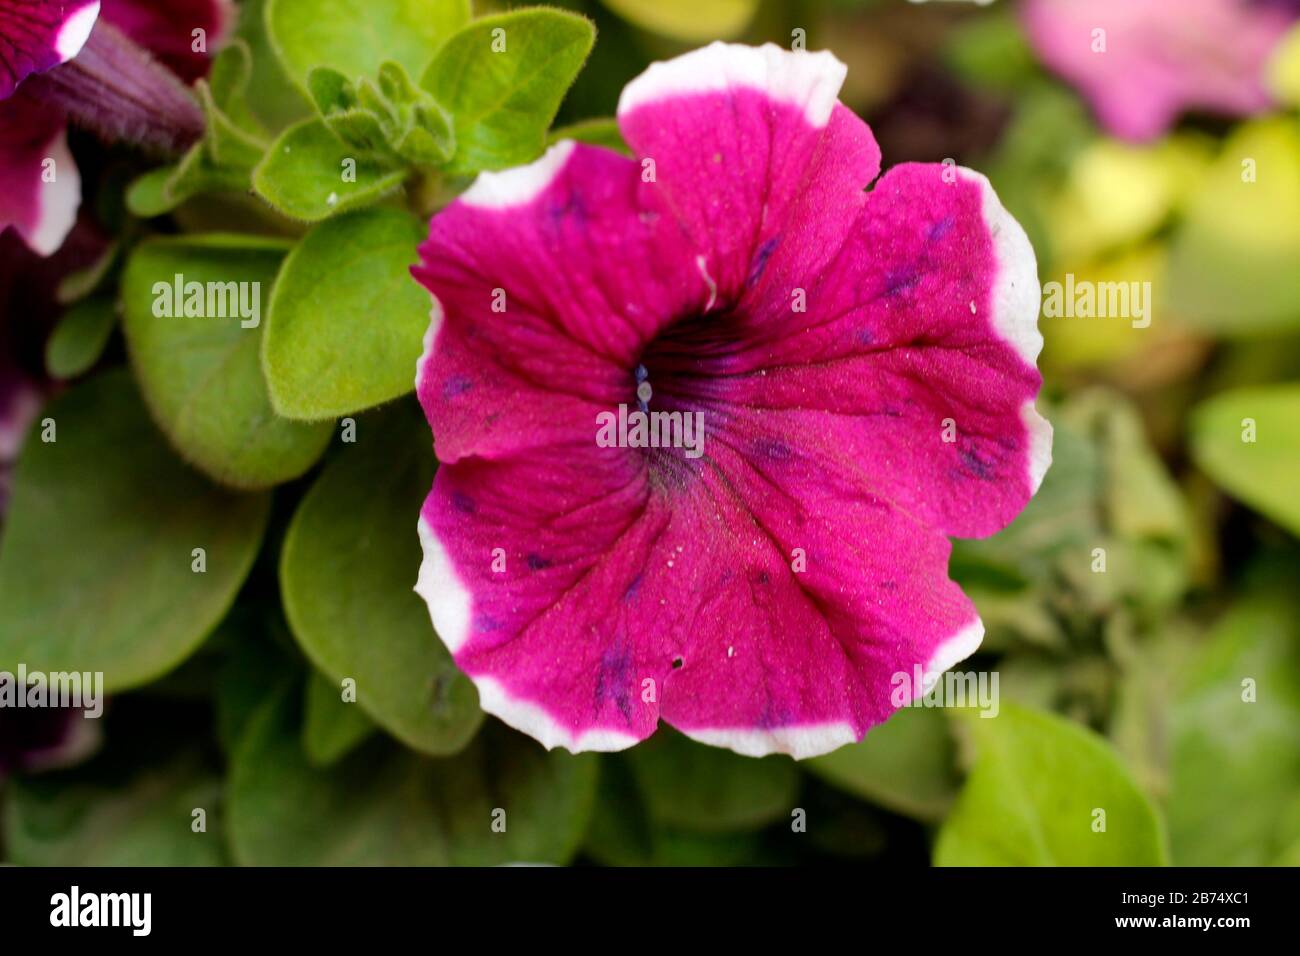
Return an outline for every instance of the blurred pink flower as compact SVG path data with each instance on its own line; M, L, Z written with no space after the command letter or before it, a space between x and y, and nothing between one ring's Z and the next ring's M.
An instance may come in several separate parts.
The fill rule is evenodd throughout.
M1087 96L1103 125L1117 137L1144 141L1162 134L1184 110L1200 110L1231 115L1249 115L1269 109L1273 102L1263 84L1264 64L1278 42L1300 14L1296 0L1026 0L1019 9L1028 37L1044 61Z

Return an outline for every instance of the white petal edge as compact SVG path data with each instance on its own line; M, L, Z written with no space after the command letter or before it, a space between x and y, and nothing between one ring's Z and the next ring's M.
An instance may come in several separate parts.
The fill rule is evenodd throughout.
M920 698L936 683L943 673L975 653L981 645L985 630L982 622L978 617L951 636L940 642L923 668L922 677L922 687L917 689L915 697Z
M1035 366L1043 345L1043 339L1037 325L1041 304L1041 290L1034 251L1023 228L1002 205L989 181L984 175L964 167L959 168L964 177L979 184L982 191L982 216L993 239L997 273L991 297L993 309L992 324L996 333L1013 348L1028 365ZM1038 413L1031 399L1022 406L1020 416L1028 435L1028 479L1032 494L1036 493L1052 460L1053 427Z
M429 324L424 335L422 353L416 363L415 388L418 397L423 382L424 370L432 359L435 351L437 335L443 324L445 314L440 301L435 294L431 293L432 303Z
M1052 461L1053 426L1037 410L1033 400L1028 400L1021 406L1021 419L1027 431L1029 448L1028 477L1032 495L1037 492Z
M418 532L423 552L423 557L414 589L426 602L434 629L452 654L456 653L468 637L472 608L471 595L456 573L449 555L422 515L418 523Z
M726 748L744 756L761 757L776 754L786 754L797 760L823 755L859 739L851 724L845 722L829 722L817 724L792 725L764 730L747 728L693 729L677 728L692 739L708 745Z
M55 49L63 62L70 60L79 53L87 41L100 13L100 2L96 1L80 9L65 21L56 38Z
M777 101L798 106L812 127L821 128L828 123L848 68L830 52L791 51L770 43L757 47L718 41L673 59L653 63L625 87L620 97L617 113L620 117L642 106L665 99L739 87L760 91Z
M478 689L481 708L510 726L536 739L548 749L562 747L574 753L589 751L609 752L625 749L639 742L639 738L616 730L595 728L575 735L559 724L540 705L511 696L499 681L487 675L468 675ZM434 629L453 656L468 639L473 599L452 566L451 559L428 523L421 517L417 526L424 555L414 590L426 602Z
M575 141L565 139L551 145L541 157L529 164L497 172L481 172L471 186L457 200L463 204L484 209L503 209L527 204L543 192L557 177L568 161L575 147Z
M1041 293L1034 251L1022 227L1002 205L989 181L984 175L964 167L958 167L963 177L981 186L983 219L993 239L997 273L991 297L993 308L992 325L1000 337L1014 348L1028 366L1035 366L1044 342L1037 326L1041 303Z
M573 753L590 752L612 752L626 749L641 741L637 736L610 729L594 728L574 735L555 721L544 708L536 704L511 696L495 678L482 675L475 677L470 675L479 692L481 707L510 726L536 739L549 750L559 746Z
M54 161L55 178L51 183L41 179L37 203L37 221L30 228L19 224L18 229L28 246L38 255L49 256L58 250L75 223L81 200L81 183L79 171L67 144L66 131L61 130L47 146L45 159Z
M794 725L764 730L745 728L729 728L681 730L689 737L704 744L726 748L745 756L760 757L776 754L786 754L797 760L820 756L860 740L852 725L846 722L829 722L818 724ZM940 643L923 669L923 686L927 687L945 671L974 653L981 644L984 633L983 622L977 618L956 633ZM924 693L923 689L918 689L917 697Z

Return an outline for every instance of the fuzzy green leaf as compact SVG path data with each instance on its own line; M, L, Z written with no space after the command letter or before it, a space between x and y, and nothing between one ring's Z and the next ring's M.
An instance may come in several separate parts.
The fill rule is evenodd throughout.
M262 360L275 409L293 419L314 420L356 412L411 392L431 308L430 295L409 275L426 228L414 217L401 211L376 208L338 217L317 226L288 256L271 297Z
M414 521L432 484L434 465L428 430L418 412L402 404L357 421L355 438L327 468L303 500L288 530L282 552L280 576L284 606L294 635L315 665L337 685L346 678L356 681L357 705L409 746L434 755L456 752L466 744L483 718L472 683L459 672L432 628L424 602L412 591L422 556Z
M252 175L253 188L264 200L279 212L296 219L315 222L348 210L376 203L399 188L407 171L344 142L318 117L290 126L270 148Z
M307 470L323 451L332 429L325 423L310 425L281 418L272 409L261 370L262 304L267 298L286 246L278 241L226 236L191 236L182 238L152 240L139 245L128 262L123 283L124 329L129 351L148 404L162 428L183 456L219 481L240 488L264 487L292 479ZM182 294L175 294L179 276Z
M14 671L21 661L34 671L102 671L107 690L125 689L156 679L186 658L222 618L252 565L270 509L267 497L233 494L214 487L175 458L149 418L127 374L118 371L89 380L54 401L43 414L54 426L52 443L33 436L17 468L0 554L0 670ZM195 548L204 550L205 571L195 573Z
M1161 823L1150 800L1137 788L1124 765L1101 737L1063 718L1032 711L1004 701L996 717L988 718L971 709L955 712L977 751L976 762L951 814L944 821L933 853L936 866L1058 865L1091 866L1145 866L1166 864L1167 852Z
M267 0L266 23L271 44L285 70L305 91L308 75L314 67L326 66L338 70L351 80L375 74L385 60L400 62L412 76L418 76L431 60L443 41L470 20L470 0Z
M449 39L422 77L421 84L453 118L457 150L449 171L459 174L514 166L535 159L543 149L547 131L569 86L573 83L594 43L594 25L581 16L547 8L528 8L478 19Z

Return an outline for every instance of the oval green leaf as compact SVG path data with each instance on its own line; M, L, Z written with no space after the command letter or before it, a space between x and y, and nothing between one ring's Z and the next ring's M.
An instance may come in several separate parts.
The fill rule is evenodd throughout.
M220 621L253 564L270 509L268 497L231 494L212 485L178 461L157 432L124 371L90 379L54 401L43 414L53 425L53 442L33 435L17 469L0 554L0 668L14 672L20 662L30 670L103 672L105 689L113 692L152 681L183 661ZM203 548L204 571L194 571L197 549Z
M1300 497L1295 494L1300 457L1300 383L1237 389L1214 397L1194 409L1191 424L1191 450L1198 465L1225 490L1295 534L1300 535Z
M1161 823L1150 800L1137 787L1126 769L1102 737L1056 715L1031 711L1004 701L996 717L987 718L970 709L956 712L974 745L977 759L953 810L942 825L933 854L936 866L1155 866L1167 863L1167 851Z
M374 75L385 60L396 60L413 76L418 76L431 60L443 41L470 20L470 0L267 0L265 15L270 43L286 72L306 91L308 75L313 67L326 66L337 70L352 80Z
M96 296L82 300L68 310L58 324L46 345L46 368L52 377L60 379L74 378L89 370L99 359L107 345L116 322L116 308L112 297Z
M357 704L383 727L414 749L436 755L456 752L465 746L483 719L474 687L458 670L432 628L424 602L412 591L422 555L415 527L422 502L432 485L434 465L428 430L416 410L400 404L356 423L356 442L345 445L304 498L288 530L282 551L280 575L283 601L291 629L308 656L335 684L350 678L356 682Z
M415 217L401 211L375 208L332 219L316 227L288 256L272 292L262 358L272 401L278 413L297 420L317 420L353 413L393 399L414 390L414 368L421 353L432 304L430 296L409 274L426 229Z
M594 43L595 30L590 21L578 15L546 8L528 8L478 19L449 39L422 77L421 84L454 119L456 153L448 169L457 174L510 167L533 160L542 152L548 129L567 90L574 81Z
M130 257L123 280L124 330L132 362L153 415L181 455L220 482L239 488L262 488L295 478L311 467L327 445L331 426L290 421L274 413L261 369L262 303L273 284L286 246L278 241L215 235L153 240L141 244Z
M375 203L400 187L407 174L405 169L388 166L344 143L317 117L290 126L268 150L252 174L253 189L273 208L287 216L310 222L318 221L348 210Z

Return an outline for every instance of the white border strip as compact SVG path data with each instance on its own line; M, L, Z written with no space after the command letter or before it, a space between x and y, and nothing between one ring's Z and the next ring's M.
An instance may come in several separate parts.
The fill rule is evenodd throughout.
M64 22L57 35L55 42L55 50L63 62L70 60L79 53L87 41L99 16L101 3L97 0L78 10Z
M482 172L457 201L471 207L497 210L526 204L537 198L558 176L568 161L576 145L574 141L565 139L554 144L539 158L531 163L497 172Z
M1010 344L1028 365L1035 366L1043 345L1043 338L1036 325L1042 300L1034 251L1022 227L1002 205L989 181L984 175L964 167L958 167L963 177L978 184L982 191L982 215L993 240L997 270L992 297L993 314L992 325L999 335Z
M776 754L786 754L797 760L823 755L860 739L848 722L828 722L817 724L793 725L766 730L744 729L677 729L696 741L709 745L726 748L744 756L761 757Z
M848 68L830 52L791 51L770 43L755 47L718 41L670 60L653 63L625 87L620 97L616 115L621 117L642 106L669 98L709 92L717 92L739 87L759 90L775 100L798 106L813 127L820 128L828 123Z

